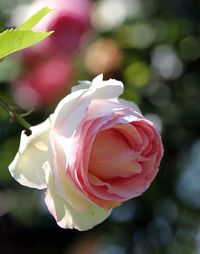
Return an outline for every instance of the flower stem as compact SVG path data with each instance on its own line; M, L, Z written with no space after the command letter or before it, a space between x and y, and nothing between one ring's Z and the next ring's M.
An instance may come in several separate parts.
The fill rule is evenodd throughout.
M31 133L30 127L32 126L22 117L26 115L27 114L19 114L13 111L9 105L3 100L0 97L0 105L10 116L11 122L17 121L16 122L18 123L23 127L29 132Z
M27 130L30 131L30 129L31 125L20 115L12 112L12 119L17 122Z
M10 110L7 104L1 99L0 100L0 105L4 110L10 114Z

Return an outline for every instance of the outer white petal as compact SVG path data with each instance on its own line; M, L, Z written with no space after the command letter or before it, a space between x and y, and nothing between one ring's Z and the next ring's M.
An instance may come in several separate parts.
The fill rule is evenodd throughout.
M33 188L42 189L46 188L44 172L42 168L43 163L48 159L48 136L50 128L50 121L48 118L46 121L38 125L31 128L32 133L30 136L26 136L25 131L22 132L20 142L19 150L11 164L9 166L9 170L13 178L21 184Z
M84 89L89 89L92 84L92 82L90 81L79 81L78 85L76 85L71 88L71 92L73 92Z
M72 92L79 91L77 90L89 89L91 86L95 88L96 91L93 97L95 99L113 99L117 98L123 93L124 87L122 82L114 79L110 79L106 81L103 81L103 75L101 74L94 78L92 82L88 81L79 81L79 84L75 86L72 87Z
M70 138L75 130L76 128L82 120L85 115L85 114L95 92L95 91L96 90L91 87L87 90L87 89L77 91L72 93L67 96L62 100L60 102L56 108L56 109L53 115L53 122L52 127L54 131L58 134L62 136L62 135L66 138Z
M45 200L47 206L49 210L53 215L56 220L58 225L63 228L75 228L81 231L87 230L91 228L105 220L110 214L112 210L105 210L91 202L84 199L68 186L68 189L65 190L68 195L73 195L73 201L75 204L75 207L77 202L79 205L82 204L82 209L75 210L75 208L66 200L65 200L57 194L54 185L54 179L49 170L45 169L48 174L47 178L48 183L46 195Z
M103 81L103 76L104 75L100 74L92 81L92 87L95 87L96 91L94 97L92 98L97 99L112 99L117 98L123 93L124 87L122 82L114 79L110 79L106 81Z
M66 139L67 138L71 137L74 131L84 117L88 108L88 107L93 99L113 99L118 98L119 95L123 93L123 86L122 82L115 80L111 79L107 81L103 81L103 75L98 75L92 82L91 87L87 81L85 85L83 84L77 88L81 88L81 90L77 90L76 91L76 86L72 93L65 97L58 105L53 115L54 118L53 123L53 128L59 135L63 135Z
M126 99L118 99L119 102L126 107L131 108L135 111L141 114L142 114L139 108L134 102L125 100Z
M127 101L123 99L112 99L104 100L99 99L97 100L93 100L91 103L87 113L86 116L85 120L89 120L94 119L101 117L110 115L117 111L123 110L128 108L133 110L135 114L138 114L138 112L141 116L141 113L137 105L132 102Z

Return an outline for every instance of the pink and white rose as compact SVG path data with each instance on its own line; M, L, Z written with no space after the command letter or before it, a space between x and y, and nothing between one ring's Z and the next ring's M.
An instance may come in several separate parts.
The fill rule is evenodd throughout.
M149 186L158 172L163 150L160 135L154 125L142 115L135 104L118 98L123 92L123 84L119 81L112 79L103 82L103 76L99 75L91 82L81 82L72 93L65 97L58 105L54 112L45 122L31 128L32 134L28 136L22 132L19 150L14 160L9 167L10 173L20 184L37 189L46 189L45 201L48 208L55 218L59 226L66 228L75 228L81 230L89 229L105 220L110 214L112 209L127 200L141 195Z

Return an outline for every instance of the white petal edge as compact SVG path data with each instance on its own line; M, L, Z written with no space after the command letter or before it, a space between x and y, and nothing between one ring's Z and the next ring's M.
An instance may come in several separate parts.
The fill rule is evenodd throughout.
M89 89L92 83L91 81L79 81L78 85L76 85L71 88L71 92L75 92L76 91L85 89Z
M103 75L101 74L96 77L92 82L91 86L87 85L85 89L77 90L75 86L75 91L68 95L63 99L61 101L56 108L53 117L53 122L52 127L59 135L63 135L67 138L71 137L74 131L78 125L84 117L88 108L88 107L93 99L114 99L123 93L123 83L117 80L111 79L107 81L103 81Z
M35 126L31 127L32 134L29 136L27 136L24 130L21 134L20 143L19 149L13 161L9 166L9 170L13 178L22 185L33 188L42 189L46 188L45 176L42 167L43 163L48 159L48 140L49 132L51 124L50 118L42 123Z
M56 194L54 187L54 180L52 174L46 169L46 174L48 174L48 182L46 195L45 200L47 206L50 212L55 218L58 225L63 228L69 228L73 229L74 228L83 231L88 230L99 224L109 217L111 210L105 210L91 202L81 198L81 197L73 191L73 196L74 202L79 202L80 198L82 203L84 203L84 210L81 212L74 209L71 204ZM77 195L77 197L74 196Z
M124 100L125 99L111 99L103 100L99 99L97 100L93 100L91 103L91 107L90 107L86 116L85 120L89 120L94 119L101 117L110 115L114 113L116 111L124 110L128 108L129 108L133 110L135 114L139 114L142 115L137 105L132 102Z
M70 94L60 101L54 112L53 117L52 129L58 134L62 136L62 135L66 138L70 138L72 135L74 131L85 115L86 112L88 107L91 102L93 95L95 91L94 89L90 87L91 88L87 90L87 89L76 91Z
M118 101L123 105L126 107L130 108L142 115L142 114L139 108L134 102L125 100L125 99L120 98Z
M113 99L117 98L123 93L124 89L123 83L120 81L113 79L105 80L104 82L103 78L103 74L101 74L92 80L92 88L93 86L96 90L95 94L93 98L94 99Z

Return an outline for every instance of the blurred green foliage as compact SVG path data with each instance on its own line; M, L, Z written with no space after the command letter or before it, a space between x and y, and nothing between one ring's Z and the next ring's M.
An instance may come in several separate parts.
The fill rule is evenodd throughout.
M133 7L125 18L106 25L94 23L92 34L87 46L98 38L111 38L119 47L123 54L123 60L120 68L104 75L110 77L122 80L125 85L124 98L138 103L143 113L155 122L161 131L163 139L165 154L157 177L149 189L142 196L130 201L113 211L112 216L102 224L87 232L79 232L60 229L46 210L43 200L43 194L19 185L10 176L7 169L17 150L21 128L15 124L10 124L7 115L0 108L0 253L9 254L69 253L122 254L128 253L137 254L189 254L200 253L200 125L200 2L193 0L171 0L127 1L116 2L130 2ZM10 75L5 75L6 70L12 74L17 70L15 60L8 59L0 63L0 95L11 104L13 100L9 89ZM76 62L76 76L73 80L91 79L94 75L90 72L84 62L85 48ZM13 1L9 0L4 10L0 3L0 30L5 29ZM45 119L51 109L46 108L42 111L33 113L28 119L32 124L36 124ZM105 1L94 1L96 10ZM11 63L5 67L7 61Z

